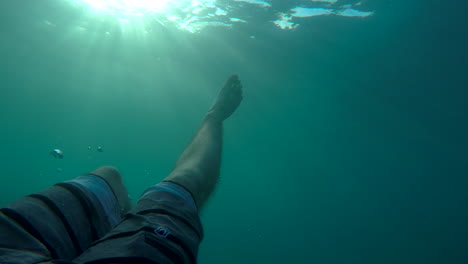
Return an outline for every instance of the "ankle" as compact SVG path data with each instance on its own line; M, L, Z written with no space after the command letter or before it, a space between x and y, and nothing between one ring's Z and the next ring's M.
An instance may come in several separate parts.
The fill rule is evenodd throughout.
M209 121L213 122L222 123L224 120L224 118L222 118L222 114L216 111L208 111L204 118L204 121Z

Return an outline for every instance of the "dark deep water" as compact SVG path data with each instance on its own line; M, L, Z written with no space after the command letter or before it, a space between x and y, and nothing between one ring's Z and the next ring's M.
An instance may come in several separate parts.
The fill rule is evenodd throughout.
M244 100L237 113L226 122L222 177L216 193L201 215L206 234L199 253L199 263L468 263L468 192L467 44L462 6L444 6L438 1L363 1L362 9L376 13L368 17L317 16L299 20L300 26L293 30L282 30L272 24L273 13L308 1L276 1L266 13L258 7L241 9L251 21L229 27L209 27L196 33L159 26L145 35L136 27L120 31L112 17L97 18L58 0L0 1L0 157L1 181L0 204L4 205L22 196L76 176L101 165L113 165L119 168L134 199L148 186L161 180L171 169L180 152L189 141L219 88L230 73L238 73L244 85ZM64 150L65 158L57 161L47 154L56 146ZM89 151L88 146L103 146L104 152Z

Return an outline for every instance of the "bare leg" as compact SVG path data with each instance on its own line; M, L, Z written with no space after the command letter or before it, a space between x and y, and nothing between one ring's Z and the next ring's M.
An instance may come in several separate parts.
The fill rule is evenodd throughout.
M174 169L163 181L173 182L182 186L189 190L192 194L199 209L201 209L214 189L219 177L221 162L223 121L229 117L238 107L242 99L242 86L237 75L233 75L228 78L225 84L220 90L218 96L205 117L198 131L195 135L190 143L185 149L179 158Z
M127 190L125 186L122 181L120 173L115 167L109 166L102 166L89 173L91 174L99 176L105 180L111 187L116 195L119 202L121 208L122 214L126 212L132 208L131 200L129 199Z

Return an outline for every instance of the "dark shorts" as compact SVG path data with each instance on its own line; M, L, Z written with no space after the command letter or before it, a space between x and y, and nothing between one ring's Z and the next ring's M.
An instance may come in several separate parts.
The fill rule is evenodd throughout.
M196 263L198 248L203 236L203 232L196 206L190 193L179 185L168 182L162 182L147 189L138 201L134 208L122 216L119 204L112 190L105 181L95 176L85 176L55 185L41 192L20 199L0 209L0 263L74 263L78 264L109 263Z

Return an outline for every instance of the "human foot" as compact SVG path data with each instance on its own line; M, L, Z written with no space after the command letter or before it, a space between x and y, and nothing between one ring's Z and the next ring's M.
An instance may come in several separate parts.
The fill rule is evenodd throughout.
M120 205L122 215L131 209L132 205L131 201L128 195L127 189L123 183L120 173L115 167L109 166L104 166L98 168L89 173L98 176L102 178L110 185L114 192L117 197L118 201Z
M220 90L214 103L210 108L208 112L208 116L215 118L222 121L228 118L237 108L242 100L242 85L237 75L231 75L227 80L224 86Z

